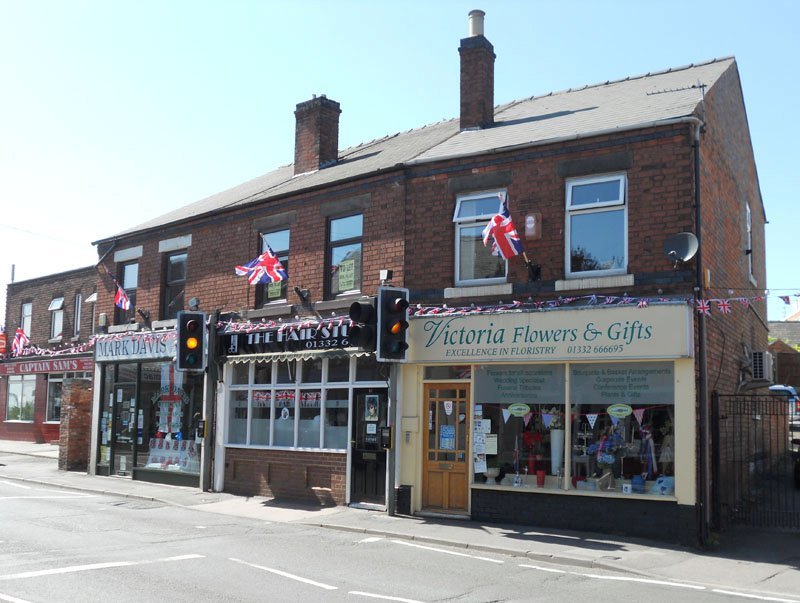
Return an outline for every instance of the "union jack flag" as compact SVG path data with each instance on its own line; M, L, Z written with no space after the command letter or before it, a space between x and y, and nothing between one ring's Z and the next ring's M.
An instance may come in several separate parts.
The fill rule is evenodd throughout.
M507 199L505 193L499 193L500 202L501 202L499 213L493 216L482 232L484 245L488 246L489 238L493 239L491 250L492 254L506 259L523 253L523 249L521 241L515 228L508 208Z
M126 311L130 310L131 305L130 300L127 294L123 288L117 283L117 290L114 298L115 306L116 306Z
M15 334L12 344L11 351L12 349L12 355L17 355L21 354L25 346L29 344L30 340L22 328L17 328Z
M710 316L711 312L710 302L706 300L701 299L697 301L697 309L698 313L706 316Z
M724 315L729 314L731 311L730 303L726 300L722 299L717 302L717 309Z
M269 246L270 245L266 245L266 249L260 256L241 266L236 266L235 271L238 276L247 276L250 285L265 284L287 280L288 276L280 261Z

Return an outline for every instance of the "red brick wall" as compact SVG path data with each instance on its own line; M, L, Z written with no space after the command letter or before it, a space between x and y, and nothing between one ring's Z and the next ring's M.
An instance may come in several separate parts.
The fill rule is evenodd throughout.
M59 441L59 458L58 465L60 470L86 470L89 464L90 452L91 418L93 385L91 381L74 379L64 380Z
M5 321L9 352L14 332L20 325L22 303L32 302L31 332L30 336L31 344L43 348L70 347L89 340L92 333L92 304L84 302L97 289L98 275L97 271L93 266L9 284L7 288L6 311ZM64 296L63 310L64 310L63 335L61 343L49 344L51 329L51 313L48 309L53 297ZM84 300L82 309L80 335L79 340L73 340L75 300L76 294L81 294Z
M234 494L264 496L278 499L305 500L317 503L324 506L346 504L346 455L338 453L285 451L279 450L251 450L227 448L225 459L225 490Z
M36 381L34 395L34 422L6 422L8 393L8 377L0 377L0 439L6 439L20 441L28 441L42 443L58 441L59 437L59 423L45 423L46 417L47 393L47 374L35 374Z

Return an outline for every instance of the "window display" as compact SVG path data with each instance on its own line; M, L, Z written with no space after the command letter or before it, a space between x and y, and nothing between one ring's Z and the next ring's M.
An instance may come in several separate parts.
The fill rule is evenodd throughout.
M674 495L674 366L672 362L575 363L569 366L569 397L571 408L567 413L566 365L500 365L475 367L475 402L473 413L473 483L493 485L652 495Z

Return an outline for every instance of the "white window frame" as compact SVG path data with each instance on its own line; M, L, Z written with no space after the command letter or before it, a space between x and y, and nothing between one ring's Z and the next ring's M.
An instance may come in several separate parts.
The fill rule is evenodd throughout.
M51 322L50 339L52 340L63 338L64 315L63 304L64 306L64 296L54 297L50 303L48 309L51 313Z
M73 331L73 337L77 338L80 336L81 326L82 305L83 301L81 293L77 293L75 296L74 303Z
M59 414L59 418L57 419L52 418L51 413L52 409L51 402L51 386L57 383L61 385L61 399L63 402L63 388L64 374L58 373L60 374L52 374L48 375L47 384L46 411L45 422L50 423L60 423L60 411ZM62 407L59 404L59 409Z
M565 275L567 279L588 278L627 274L629 258L628 253L628 221L627 176L625 172L586 177L570 178L566 182L565 240ZM588 270L572 272L571 265L571 250L572 246L570 225L572 216L619 211L621 207L623 214L623 252L624 256L623 267L603 270ZM572 205L572 190L577 186L613 181L617 180L619 184L619 194L617 199L588 205Z
M328 370L329 359L323 359L322 382L304 383L302 374L305 361L291 360L296 363L297 372L293 381L286 383L277 383L279 361L272 361L270 384L254 384L255 362L248 362L248 383L233 384L233 364L226 365L224 376L226 409L224 415L225 425L220 427L224 436L225 445L230 447L287 450L304 450L346 452L348 447L346 443L343 448L325 448L325 416L329 390L344 390L348 392L347 423L347 442L349 441L353 418L352 414L355 401L355 390L373 388L386 392L386 381L357 381L357 357L349 357L348 381L329 381ZM311 390L319 391L321 395L319 414L320 427L318 447L301 446L299 442L301 399L302 392ZM270 444L252 444L253 412L253 391L269 391L271 414L268 440ZM280 390L294 391L294 402L292 408L293 443L289 445L276 445L275 422L281 408L277 406L276 394ZM238 392L247 392L247 417L245 427L244 442L230 442L230 405L233 393Z
M282 262L284 269L286 269L290 258L289 251L291 244L291 230L288 226L281 228L275 228L268 231L259 232L260 246L260 253L264 253L267 244L269 244L276 257ZM267 291L271 284L262 284L263 289L263 293L261 297L261 306L266 306L272 304L283 304L287 303L289 289L285 280L274 284L286 289L285 294L280 297L268 300L267 295ZM269 236L286 231L288 243L285 249L281 247L277 248L270 244L269 240Z
M8 378L8 387L5 422L33 423L35 418L35 396L36 374L27 374L25 375L10 375ZM30 394L31 412L31 419L14 419L10 418L12 406L11 401L12 396L18 396L14 408L18 408L18 414L21 416L24 401L28 399L25 397L26 391ZM30 385L34 385L32 389L25 387Z
M20 326L25 334L30 338L31 334L32 320L32 302L28 302L21 304Z
M504 188L459 195L457 195L453 219L455 227L455 233L454 280L455 286L469 286L498 284L507 282L508 272L508 260L504 260L505 265L503 277L472 279L459 279L460 271L461 243L460 231L464 228L478 226L482 228L497 214L500 208L500 193L504 194L508 191ZM497 198L496 208L490 213L464 217L459 216L463 202L492 197ZM491 252L487 246L487 253Z

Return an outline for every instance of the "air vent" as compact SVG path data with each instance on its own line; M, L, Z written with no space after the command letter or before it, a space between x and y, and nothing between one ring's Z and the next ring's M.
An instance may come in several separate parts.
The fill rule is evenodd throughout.
M761 380L773 383L773 361L772 354L767 351L754 351L752 354L753 380Z

